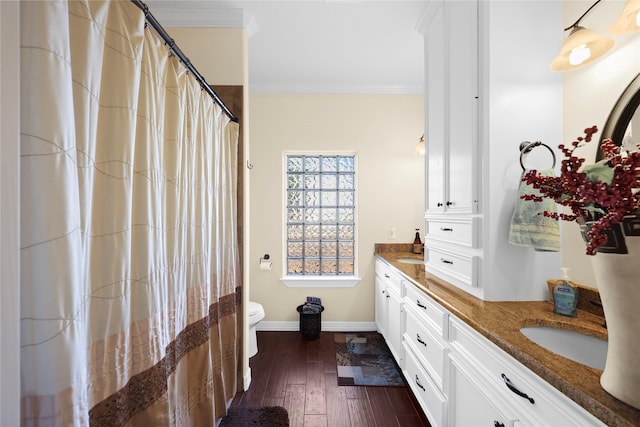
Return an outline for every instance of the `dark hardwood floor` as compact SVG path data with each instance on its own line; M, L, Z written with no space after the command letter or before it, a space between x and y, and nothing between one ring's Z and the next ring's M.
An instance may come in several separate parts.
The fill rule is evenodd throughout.
M259 353L250 359L252 380L248 391L237 393L231 406L282 406L288 410L291 427L341 426L352 427L429 426L428 421L408 387L381 387L337 386L337 378L334 333L322 331L319 339L306 341L299 332L283 332L257 331Z

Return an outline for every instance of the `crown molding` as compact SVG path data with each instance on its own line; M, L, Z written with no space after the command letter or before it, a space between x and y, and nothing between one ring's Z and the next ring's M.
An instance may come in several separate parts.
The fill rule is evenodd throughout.
M426 35L428 27L430 26L434 19L437 14L442 7L443 0L433 0L428 3L420 17L415 27L416 31L423 36Z
M193 28L197 27L214 28L246 28L251 25L251 20L245 20L244 10L237 8L201 8L191 7L187 8L171 7L163 7L162 4L155 3L151 11L158 21L165 27L180 27Z
M348 85L340 86L332 85L310 84L309 85L301 84L297 85L293 84L263 84L250 82L249 87L249 93L260 94L369 94L392 95L424 95L424 85L414 86L409 85L405 86L382 86L372 85L368 86Z

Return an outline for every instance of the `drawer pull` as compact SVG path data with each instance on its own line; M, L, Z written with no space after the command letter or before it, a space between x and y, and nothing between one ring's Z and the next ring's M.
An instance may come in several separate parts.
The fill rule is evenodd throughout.
M416 374L415 381L418 387L422 389L424 391L426 391L425 387L422 385L421 384L419 380L419 378Z
M535 403L534 399L530 397L526 394L517 389L511 382L509 378L503 373L501 375L504 381L506 386L514 393L528 400L531 404Z
M453 265L453 261L442 258L439 260L443 263Z
M425 346L425 347L427 346L426 342L422 340L419 334L416 334L416 338L417 342Z
M452 232L453 230L453 228L447 227L440 227L440 230L443 231Z
M494 427L505 427L504 423L494 420Z
M421 304L422 303L418 300L416 300L417 306L421 308L426 310L428 308L425 305Z
M385 278L388 278L389 280L390 276L386 273L384 274Z

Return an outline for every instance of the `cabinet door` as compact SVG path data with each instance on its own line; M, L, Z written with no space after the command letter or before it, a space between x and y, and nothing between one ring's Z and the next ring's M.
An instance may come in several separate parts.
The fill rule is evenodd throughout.
M449 213L478 213L478 184L479 178L478 162L478 1L445 1L435 8L425 35L426 110L427 178L426 193L428 214Z
M426 143L427 147L426 164L427 177L426 188L426 200L427 212L435 214L444 212L445 194L445 130L445 70L446 60L444 39L445 31L443 5L439 4L425 35L425 50L426 104Z
M478 118L478 3L474 1L454 1L445 3L446 40L447 82L445 86L448 90L447 97L446 145L448 152L446 167L447 200L445 200L445 212L460 213L477 213L477 183L480 179L477 168Z
M450 360L451 374L450 378L451 388L449 399L450 405L449 419L451 424L460 427L480 426L493 427L509 427L514 425L516 418L504 411L508 407L491 388L487 386L486 381L479 378L475 373L478 368L473 368L465 362L462 358L452 353Z
M386 338L387 333L386 331L387 327L388 309L387 300L386 285L383 280L376 273L375 284L375 320L378 331L380 333Z
M392 289L386 288L387 304L387 336L385 337L388 345L395 359L402 369L402 359L400 356L401 341L403 332L402 327L401 298L399 293Z

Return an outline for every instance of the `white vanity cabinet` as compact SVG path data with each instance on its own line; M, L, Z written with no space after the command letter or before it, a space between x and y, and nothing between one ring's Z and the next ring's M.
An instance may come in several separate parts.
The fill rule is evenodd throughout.
M605 426L600 421L442 306L405 275L378 257L376 263L376 322L399 365L408 384L432 426L472 426L505 427L528 426Z
M428 3L421 25L425 40L426 181L425 260L429 272L483 300L545 300L545 280L558 276L560 269L560 255L535 253L532 249L513 246L508 243L509 229L521 174L519 144L524 140L542 141L555 148L561 141L562 117L561 104L562 82L560 74L549 71L547 58L553 58L563 40L558 29L561 25L561 2L506 2L477 0L449 1L435 0Z
M375 291L376 289L375 302L375 320L378 331L382 334L394 357L400 366L402 366L401 339L402 339L402 320L401 305L403 280L397 271L380 259L376 259L376 264Z

